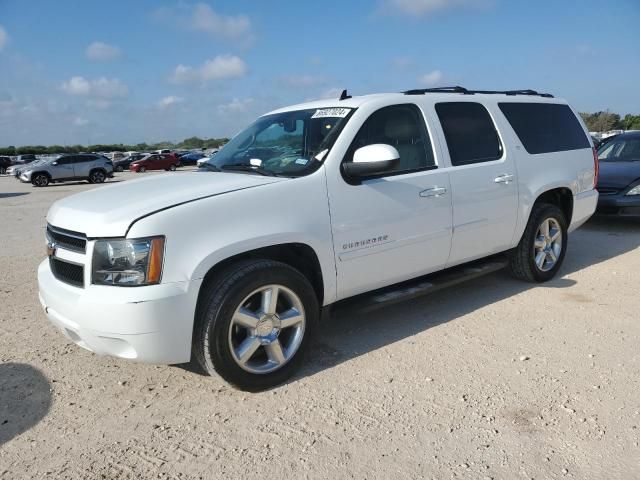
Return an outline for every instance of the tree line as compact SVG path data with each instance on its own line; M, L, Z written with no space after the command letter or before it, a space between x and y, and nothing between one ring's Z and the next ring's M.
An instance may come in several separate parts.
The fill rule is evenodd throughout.
M593 113L580 113L587 127L590 132L604 132L612 130L640 130L640 115L627 114L622 118L619 114L606 111L601 111Z
M203 139L194 136L177 143L167 141L151 144L144 143L132 144L106 144L82 145L53 145L47 146L39 145L14 147L16 146L0 147L0 155L7 155L12 156L26 154L35 154L40 155L62 153L101 152L149 151L161 149L199 149L218 148L230 140L227 138L219 138Z

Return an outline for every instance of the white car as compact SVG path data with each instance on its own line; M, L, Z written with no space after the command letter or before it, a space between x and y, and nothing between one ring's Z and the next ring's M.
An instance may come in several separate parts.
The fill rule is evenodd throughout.
M38 268L40 300L51 322L75 343L96 353L145 362L176 364L195 359L209 374L215 372L241 389L260 390L283 382L297 369L321 319L321 310L341 300L480 259L502 254L516 278L540 283L556 276L565 255L568 234L592 216L597 202L597 167L590 139L581 120L565 101L531 91L479 92L454 87L318 101L280 109L260 117L198 171L129 181L67 197L53 204L47 216L48 257Z

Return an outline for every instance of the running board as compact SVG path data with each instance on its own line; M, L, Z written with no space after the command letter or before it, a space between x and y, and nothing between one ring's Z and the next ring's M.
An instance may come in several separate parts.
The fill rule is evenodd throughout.
M468 263L428 275L346 299L336 303L333 308L341 310L356 310L361 313L366 312L397 303L427 295L440 290L501 270L509 264L505 255L497 255L488 258Z

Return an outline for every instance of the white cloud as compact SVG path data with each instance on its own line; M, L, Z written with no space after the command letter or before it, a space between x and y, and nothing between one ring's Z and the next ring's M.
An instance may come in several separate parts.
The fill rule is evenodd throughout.
M476 8L483 8L491 6L494 0L383 0L383 5L387 11L403 14L414 15L428 15L451 9Z
M170 79L171 82L181 84L199 82L204 83L213 80L218 80L244 76L248 69L246 63L239 57L232 55L219 55L214 58L205 62L202 66L194 68L190 66L178 65L175 69Z
M9 37L6 31L2 25L0 25L0 50L1 52L7 43L9 38Z
M443 73L439 70L435 70L424 75L419 78L420 83L428 87L432 87L437 85L441 83L443 79Z
M171 95L165 97L161 99L157 102L157 106L162 109L165 109L171 106L184 101L185 100L181 97Z
M116 59L120 57L121 53L120 48L101 42L93 42L86 48L85 53L86 57L90 60L97 61L108 61Z
M223 114L230 113L245 113L250 109L254 102L253 98L249 98L241 100L236 98L234 98L230 103L224 104L218 106L218 111Z
M89 80L81 76L75 76L61 84L61 89L70 95L94 97L100 99L109 99L125 97L128 95L128 87L116 78L110 79L103 77L91 80Z
M215 37L229 40L240 41L244 43L250 42L253 38L252 27L250 19L245 15L227 15L221 14L213 10L208 4L202 3L196 3L195 5L183 4L176 8L162 7L153 14L157 19L172 25L176 24L184 28L209 34Z

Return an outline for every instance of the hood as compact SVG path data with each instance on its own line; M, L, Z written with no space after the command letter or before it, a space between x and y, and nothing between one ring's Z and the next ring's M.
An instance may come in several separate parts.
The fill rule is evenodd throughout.
M47 222L53 226L85 234L89 237L119 237L125 235L129 227L135 220L161 210L184 203L204 198L285 180L280 177L263 177L251 174L205 172L173 173L151 175L146 178L101 186L92 190L69 196L53 204L47 215Z
M640 177L640 161L631 161L627 162L623 161L601 161L599 164L599 177L598 186L619 189L623 189Z

